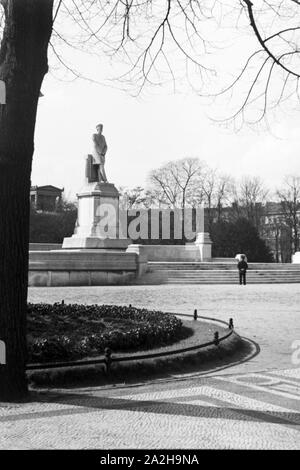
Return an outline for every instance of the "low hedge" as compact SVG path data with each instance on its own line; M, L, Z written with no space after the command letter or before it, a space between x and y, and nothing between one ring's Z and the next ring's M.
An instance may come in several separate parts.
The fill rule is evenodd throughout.
M114 351L135 351L141 349L146 349L171 343L181 338L182 322L174 315L161 312L135 308L130 306L68 304L57 303L53 304L28 304L28 363L81 359L85 357L92 357L102 354L105 348L109 347Z

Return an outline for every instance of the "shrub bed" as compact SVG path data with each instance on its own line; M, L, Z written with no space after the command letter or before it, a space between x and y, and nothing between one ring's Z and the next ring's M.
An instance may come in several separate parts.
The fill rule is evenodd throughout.
M54 303L56 304L28 304L28 363L78 359L100 355L106 347L110 347L113 351L135 351L141 349L148 349L165 344L169 344L182 338L182 322L174 315L161 312L125 306L105 305L87 305Z

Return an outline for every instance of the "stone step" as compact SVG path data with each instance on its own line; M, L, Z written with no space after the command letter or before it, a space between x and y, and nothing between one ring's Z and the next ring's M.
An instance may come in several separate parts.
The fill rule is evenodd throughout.
M215 277L211 276L205 277L181 277L167 276L160 273L147 273L138 280L140 284L209 284L237 284L239 279L237 275L233 276ZM300 277L267 277L263 276L255 277L251 277L247 276L247 283L252 284L281 284L300 283Z
M163 278L167 281L171 280L172 279L177 281L188 282L194 281L197 282L204 282L208 281L212 282L216 282L220 281L225 282L236 282L238 279L238 277L232 278L177 278L173 277L169 276L171 277ZM263 278L247 278L248 281L254 282L270 282L268 283L277 282L291 282L300 283L300 280L296 278L267 278L261 277Z
M202 270L201 269L197 270L184 269L178 270L173 268L167 269L161 269L155 268L154 270L151 266L149 271L154 272L158 272L156 271L165 272L172 272L181 274L182 273L196 273L194 274L203 273L203 274L210 273L220 273L225 274L232 273L236 273L238 272L237 268L225 270L220 269ZM274 274L278 273L287 274L298 274L300 273L300 269L296 270L285 269L285 270L281 269L277 270L272 270L264 269L266 270L253 269L249 269L248 268L247 273L269 273Z
M238 280L212 280L214 279L208 280L187 280L173 279L169 279L165 281L165 284L170 284L191 285L195 284L196 285L202 285L206 284L215 285L221 284L220 285L228 284L229 285L238 284ZM247 284L292 284L299 283L299 280L273 280L271 281L262 279L260 280L247 280Z
M162 276L171 276L184 278L187 277L193 277L200 278L211 277L216 278L220 277L225 278L235 277L238 276L238 272L227 272L219 273L221 272L216 273L209 271L204 272L186 273L175 272L163 271L150 272L154 275L157 273ZM274 278L282 277L283 278L295 278L300 280L300 273L282 273L258 272L254 273L248 272L247 276L252 278L256 277L259 278L263 277Z
M162 263L155 263L155 266L151 265L148 275L152 282L171 284L237 284L239 279L237 267L231 265L227 270L221 269L199 269L200 263L197 263L197 269L188 269L191 267L185 263L182 265L182 269L177 269L177 263L171 263L172 267L171 269L164 266L162 270L160 267ZM282 265L285 269L258 269L250 268L247 273L247 281L249 284L296 283L300 283L300 267L290 269L290 265ZM270 264L264 264L269 268Z
M173 277L183 278L187 277L204 278L210 277L217 278L229 278L238 276L238 272L219 273L221 272L216 273L207 271L208 272L189 273L171 272L163 271L158 274L168 277L172 276ZM256 278L266 277L267 278L291 278L300 279L300 273L271 273L261 272L251 273L247 272L247 277Z
M185 271L168 270L156 271L151 271L149 272L159 273L167 275L175 275L180 277L189 276L197 276L195 277L204 276L221 276L225 277L238 275L238 270L230 271L208 271L210 270L204 271L191 271L183 270ZM300 276L300 272L292 271L247 271L247 276L269 276L274 277L283 276L281 277L288 276L293 276L297 277Z
M153 261L148 263L149 272L147 274L147 279L154 283L195 284L237 284L239 279L236 261L232 259L228 260L215 258L212 262L168 261L164 262L158 261ZM248 263L249 268L247 272L247 282L255 284L290 283L300 283L300 265L288 263Z
M200 271L209 270L221 270L225 271L232 270L236 270L237 268L236 264L230 263L226 263L222 264L218 263L182 263L176 262L172 263L168 262L164 263L160 262L149 262L148 264L150 271L161 270L175 270L179 271L184 270L196 270ZM260 270L281 271L295 271L300 272L300 266L296 264L269 264L249 263L249 271L253 270L262 271Z
M179 282L236 282L238 281L238 277L234 278L178 278L168 277L164 279L166 280L165 281L175 280ZM300 283L299 279L291 278L276 278L271 279L267 278L247 278L247 281L252 282L259 282L257 283L264 282L272 283L274 282L291 283L289 282Z

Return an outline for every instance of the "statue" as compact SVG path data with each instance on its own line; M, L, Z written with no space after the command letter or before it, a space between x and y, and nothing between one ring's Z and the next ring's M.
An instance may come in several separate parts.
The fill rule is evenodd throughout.
M97 133L93 134L92 138L93 142L93 155L88 155L86 165L86 176L89 182L102 182L107 183L107 179L104 166L105 164L105 157L107 150L107 146L105 138L102 134L103 128L103 124L98 124L96 127Z

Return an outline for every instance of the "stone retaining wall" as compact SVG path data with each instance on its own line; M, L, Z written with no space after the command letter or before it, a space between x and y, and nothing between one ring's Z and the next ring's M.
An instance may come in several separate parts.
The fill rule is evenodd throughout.
M98 250L66 251L61 250L57 251L33 251L29 253L29 286L79 286L102 285L127 284L133 281L137 277L139 270L139 262L138 255L134 253L119 252Z

